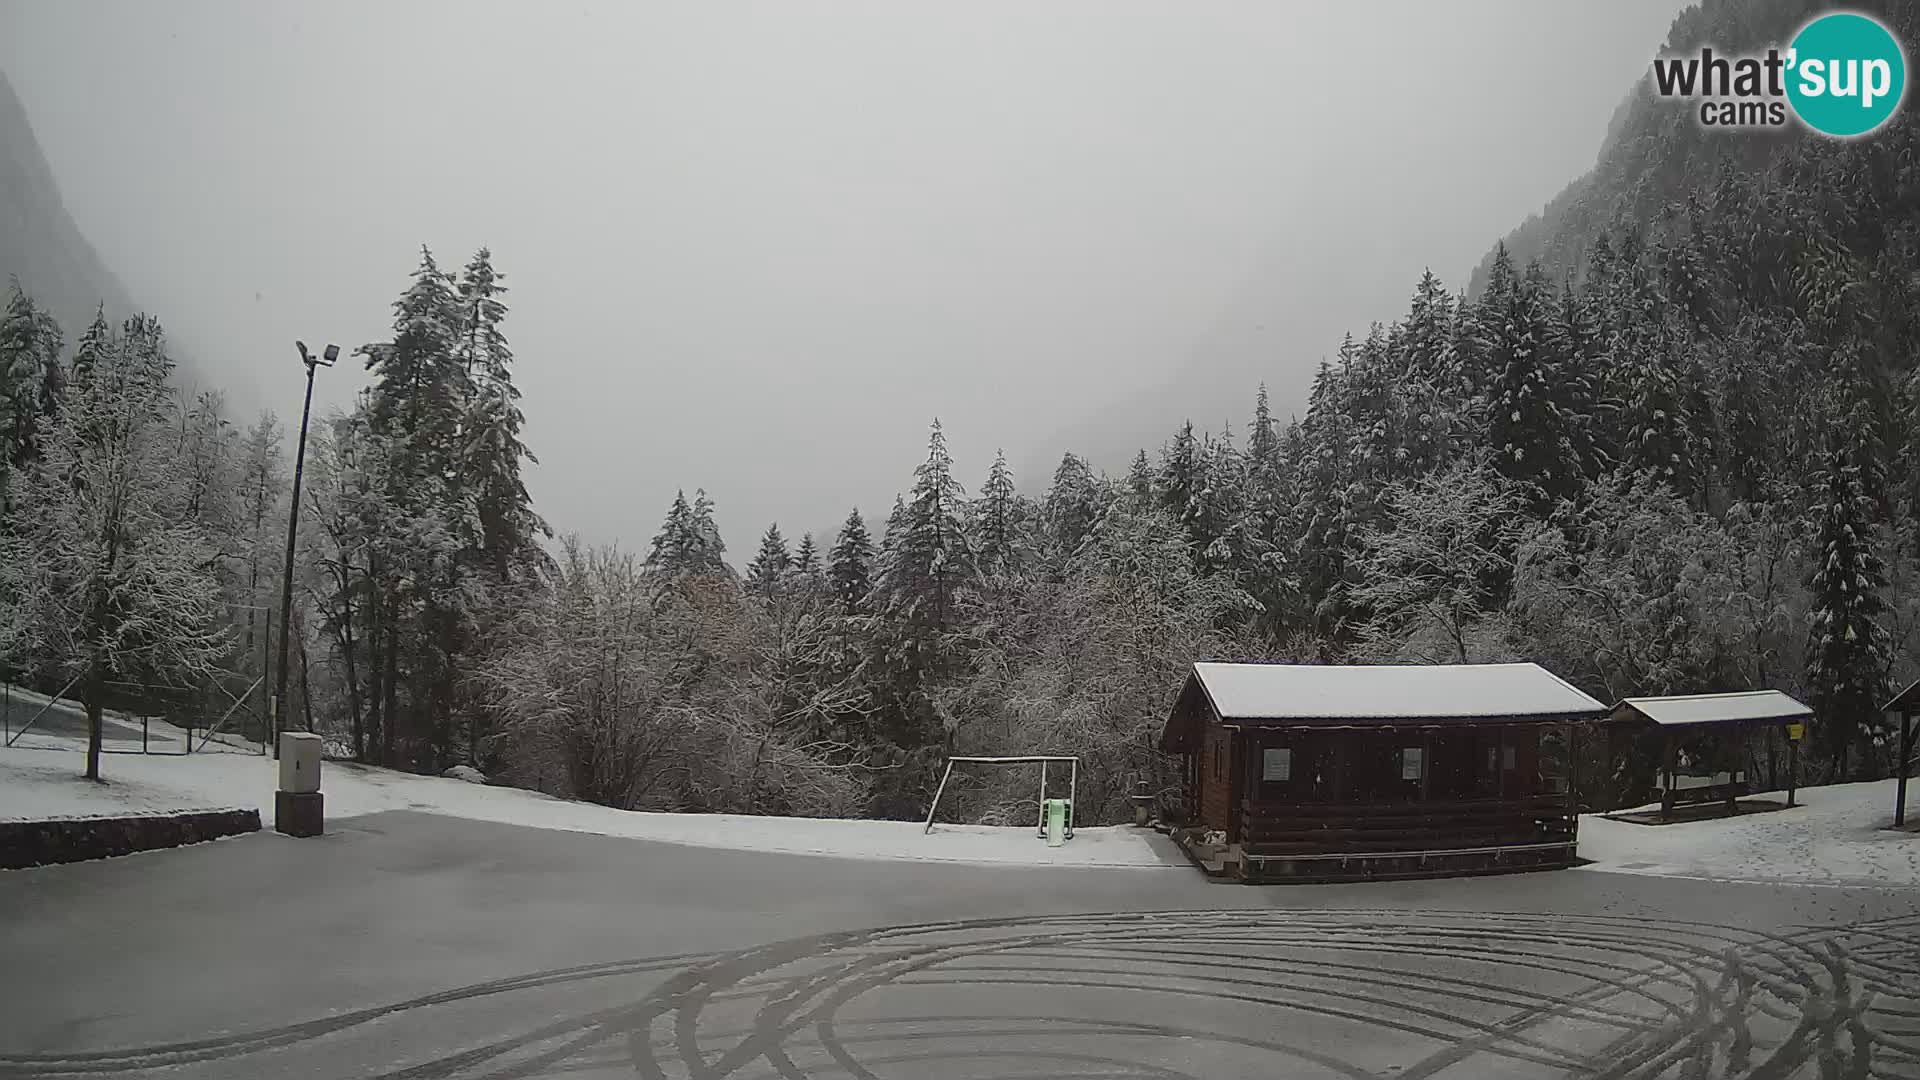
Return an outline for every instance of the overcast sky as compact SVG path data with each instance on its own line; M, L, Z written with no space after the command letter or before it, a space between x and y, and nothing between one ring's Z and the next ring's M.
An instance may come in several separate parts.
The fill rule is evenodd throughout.
M1202 427L1245 421L1257 382L1268 381L1284 414L1343 332L1399 316L1423 266L1457 289L1491 243L1590 166L1614 107L1663 41L1678 0L1469 3L677 3L109 3L0 0L0 61L28 111L75 220L132 292L242 405L271 405L296 424L301 380L292 339L352 346L387 337L392 303L426 243L450 269L487 244L506 274L537 506L558 529L644 549L677 486L713 494L733 560L743 566L769 519L796 534L833 528L853 503L881 518L922 454L928 420L942 418L970 492L1000 445L1036 495L1063 449L1090 450L1109 468L1191 416ZM321 402L346 403L367 376L349 365L321 375Z

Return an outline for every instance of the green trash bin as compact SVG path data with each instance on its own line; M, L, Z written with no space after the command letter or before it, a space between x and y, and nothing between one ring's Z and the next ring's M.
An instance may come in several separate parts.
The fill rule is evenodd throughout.
M1044 833L1048 847L1061 847L1071 833L1071 817L1072 809L1068 800L1053 798L1044 801L1043 808Z

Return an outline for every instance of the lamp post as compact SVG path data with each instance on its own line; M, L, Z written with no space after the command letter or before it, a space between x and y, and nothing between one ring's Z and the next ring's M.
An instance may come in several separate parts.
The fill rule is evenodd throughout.
M275 689L270 708L269 733L275 758L279 758L279 735L281 718L285 713L291 622L291 606L300 493L315 371L318 366L333 366L340 352L336 344L327 344L321 357L312 356L303 342L295 342L306 371L306 385L290 507L281 607L281 628Z

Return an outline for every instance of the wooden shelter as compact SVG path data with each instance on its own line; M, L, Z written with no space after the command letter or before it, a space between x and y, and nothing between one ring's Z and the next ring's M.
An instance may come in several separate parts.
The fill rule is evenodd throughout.
M1920 716L1920 680L1915 680L1882 707L1882 711L1898 716L1900 725L1896 771L1896 804L1893 823L1896 828L1904 827L1908 774L1913 756L1914 746L1920 725L1916 723L1916 716Z
M1190 819L1175 837L1208 870L1252 880L1324 880L1417 876L1565 866L1574 861L1577 826L1575 796L1565 770L1578 725L1604 718L1607 707L1535 664L1351 666L1195 663L1162 732L1160 748L1183 757L1183 793Z
M1622 699L1609 717L1610 725L1655 726L1663 736L1658 797L1664 818L1680 803L1721 802L1731 814L1738 798L1755 790L1728 738L1760 726L1787 729L1789 747L1794 750L1788 773L1789 806L1797 779L1797 748L1800 733L1812 715L1811 708L1777 689L1738 692Z

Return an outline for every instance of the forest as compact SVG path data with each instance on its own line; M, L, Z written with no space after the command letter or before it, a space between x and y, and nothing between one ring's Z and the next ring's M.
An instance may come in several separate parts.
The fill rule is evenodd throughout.
M1774 687L1814 707L1802 782L1881 777L1897 765L1879 704L1920 672L1920 166L1911 109L1870 139L1709 133L1639 90L1628 96L1595 169L1494 249L1466 291L1418 274L1406 311L1335 342L1299 414L1283 417L1252 387L1245 426L1205 432L1186 422L1111 474L1071 452L1039 483L994 462L955 463L937 419L890 508L848 511L836 535L787 537L773 522L749 552L727 552L704 489L677 496L648 544L589 546L542 520L521 477L531 461L507 333L507 284L485 248L452 273L426 251L393 306L392 338L356 350L370 383L353 408L316 417L308 444L296 554L289 723L324 733L338 756L427 773L470 764L495 780L617 807L764 814L915 817L948 753L1080 755L1079 820L1119 820L1135 784L1177 793L1175 766L1154 745L1188 664L1205 658L1329 663L1535 660L1599 698ZM286 420L235 417L219 392L181 387L158 321L96 319L73 339L16 283L0 323L0 660L7 679L104 707L218 714L269 671L291 480ZM1797 24L1808 4L1716 2L1682 13L1669 43L1761 41ZM1027 779L982 778L950 800L967 821L1023 821L1032 811ZM1648 761L1583 762L1582 786L1621 799L1645 793ZM1777 778L1772 747L1753 744L1751 767ZM1885 16L1908 41L1920 28L1905 9Z

